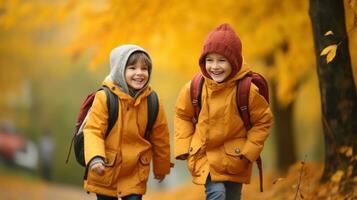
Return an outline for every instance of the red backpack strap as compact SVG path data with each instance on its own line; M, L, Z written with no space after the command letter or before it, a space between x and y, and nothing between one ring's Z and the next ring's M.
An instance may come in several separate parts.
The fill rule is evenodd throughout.
M249 72L246 76L241 79L237 81L237 88L236 97L238 110L245 126L246 130L248 130L252 127L251 126L249 111L249 106L248 108L249 102L249 97L250 87L252 80L251 72L250 74Z
M268 86L267 82L263 76L257 73L251 72L249 72L246 76L241 79L237 81L237 90L236 94L237 104L238 110L243 121L245 127L247 131L251 129L252 125L250 120L249 109L248 104L249 106L249 98L250 86L252 82L258 87L259 91L259 92L267 101L269 104L269 95ZM260 186L260 191L263 192L263 176L262 161L260 155L256 161L259 170Z
M259 89L259 93L265 98L268 103L269 103L269 95L268 84L266 80L261 74L255 73L253 71L252 76L252 81Z
M192 103L194 111L194 115L192 119L193 124L195 125L198 121L198 117L200 112L201 106L201 96L204 80L203 76L199 73L198 73L196 74L195 74L191 81L190 88L191 103Z

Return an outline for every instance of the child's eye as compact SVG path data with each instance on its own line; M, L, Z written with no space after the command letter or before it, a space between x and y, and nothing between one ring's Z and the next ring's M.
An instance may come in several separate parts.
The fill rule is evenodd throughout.
M136 68L133 66L128 66L127 69L134 70Z
M206 62L210 62L214 60L210 58L206 58Z
M226 59L221 59L218 61L222 62L226 62Z

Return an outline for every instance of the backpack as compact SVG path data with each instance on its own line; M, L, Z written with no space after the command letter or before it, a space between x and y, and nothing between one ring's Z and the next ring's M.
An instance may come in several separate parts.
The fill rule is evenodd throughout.
M269 95L268 84L263 76L255 72L249 72L241 79L237 81L237 90L236 94L237 108L242 119L245 127L247 131L252 127L249 114L249 98L250 86L252 82L258 87L260 95L262 95L266 100L269 104ZM193 107L194 111L194 115L192 119L192 122L194 125L197 124L200 112L201 106L201 99L202 89L204 81L202 74L198 73L191 79L190 92L191 100ZM260 191L263 192L263 188L262 181L263 183L262 162L260 155L256 161L259 170L260 184Z
M118 98L108 87L104 86L94 92L90 93L81 105L79 114L78 115L74 133L72 139L69 151L67 156L66 163L68 163L69 158L73 144L74 148L75 156L77 161L81 166L86 167L85 163L84 152L84 140L83 129L85 124L87 120L88 113L93 103L96 93L101 90L105 91L107 101L106 101L108 109L109 114L108 119L108 126L104 137L106 140L118 117L118 111L119 107ZM148 120L145 132L145 139L150 140L151 135L151 131L156 120L158 113L159 106L158 97L155 91L152 91L148 97L148 102L147 100L148 108Z

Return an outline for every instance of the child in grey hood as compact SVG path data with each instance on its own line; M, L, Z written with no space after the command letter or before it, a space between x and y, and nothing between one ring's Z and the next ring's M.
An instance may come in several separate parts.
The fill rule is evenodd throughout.
M104 135L108 126L108 110L106 102L106 93L102 90L97 92L86 123L84 127L84 142L85 160L88 170L87 180L84 181L84 188L90 192L97 193L97 200L112 199L116 199L120 198L125 200L142 199L142 195L146 193L146 187L150 169L150 163L153 159L153 166L154 178L161 182L170 171L172 165L170 162L170 153L169 134L166 117L160 100L158 104L156 119L151 130L150 138L145 138L147 124L149 120L148 113L149 106L148 101L148 97L154 92L149 85L152 69L152 63L149 54L141 47L134 45L124 45L113 49L110 55L110 61L111 69L110 73L103 82L103 86L109 88L118 98L118 103L119 107L118 118L106 139Z

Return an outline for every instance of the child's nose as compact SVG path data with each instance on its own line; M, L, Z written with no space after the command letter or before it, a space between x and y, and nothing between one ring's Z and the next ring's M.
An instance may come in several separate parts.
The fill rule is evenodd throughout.
M138 69L137 72L137 74L143 74L144 72L144 70L142 69Z
M215 69L219 68L219 63L215 61L215 62L212 63L212 68Z

